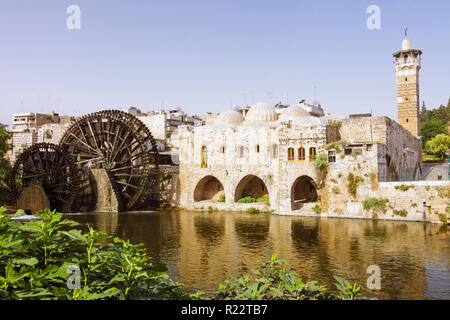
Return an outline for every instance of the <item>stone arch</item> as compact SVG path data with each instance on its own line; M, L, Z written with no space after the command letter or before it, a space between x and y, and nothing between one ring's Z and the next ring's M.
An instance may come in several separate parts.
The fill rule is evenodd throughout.
M240 199L247 196L255 198L259 198L265 196L269 196L269 192L267 187L263 180L258 177L254 175L248 175L241 179L236 188L235 193L235 200L236 202Z
M212 200L217 201L224 192L224 188L222 183L215 177L211 175L209 175L202 178L197 184L194 190L194 200L195 202L207 200Z
M296 210L300 209L303 205L303 203L312 202L316 202L318 199L317 189L313 179L308 176L304 175L297 178L293 184L291 190L291 210Z

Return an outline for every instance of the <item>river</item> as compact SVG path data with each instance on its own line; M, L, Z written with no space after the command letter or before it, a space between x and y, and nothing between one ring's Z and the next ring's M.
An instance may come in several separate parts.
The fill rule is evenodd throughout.
M156 211L113 214L100 213L84 214L66 214L67 218L80 222L84 227L88 224L113 236L128 239L133 243L144 243L153 262L164 262L168 268L168 273L173 279L182 282L188 290L215 290L222 281L231 275L236 276L251 272L262 258L262 253L268 256L275 254L289 262L290 270L298 273L304 281L317 280L322 284L334 289L333 275L338 275L350 281L358 281L366 295L386 299L450 299L450 244L446 226L419 222L379 221L356 219L321 218L226 212L176 211ZM381 273L381 290L367 290L367 268L371 265L379 266Z

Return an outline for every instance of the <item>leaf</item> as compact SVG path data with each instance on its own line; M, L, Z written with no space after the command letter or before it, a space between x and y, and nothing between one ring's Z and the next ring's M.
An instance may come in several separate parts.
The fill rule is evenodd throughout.
M36 265L39 261L34 257L31 258L15 259L14 258L11 262L15 264L22 264L30 266Z

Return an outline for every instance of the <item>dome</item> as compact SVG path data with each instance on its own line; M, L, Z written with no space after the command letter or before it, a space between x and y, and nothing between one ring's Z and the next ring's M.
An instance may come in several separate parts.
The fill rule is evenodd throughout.
M279 120L284 121L293 120L304 117L309 117L310 115L301 105L297 104L289 107L280 114Z
M251 107L246 116L246 121L276 121L278 117L278 116L275 110L271 105L264 103L257 103Z
M219 116L215 119L215 123L218 124L238 124L242 123L245 119L243 115L239 112L235 110L227 110L219 114Z

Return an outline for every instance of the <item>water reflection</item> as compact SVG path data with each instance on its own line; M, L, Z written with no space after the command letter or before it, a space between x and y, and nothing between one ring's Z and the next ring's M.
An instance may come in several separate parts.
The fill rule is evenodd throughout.
M333 274L361 283L365 293L388 299L399 299L450 298L450 242L447 237L447 229L437 225L412 222L378 221L351 219L334 219L223 212L162 211L142 213L67 215L85 225L88 223L111 235L127 239L134 243L144 243L154 262L164 261L168 266L170 275L192 289L215 290L220 282L232 275L238 276L255 268L262 254L269 255L276 253L280 257L289 261L291 269L299 274L306 281L315 279L333 289ZM371 292L365 288L368 275L366 271L369 265L378 265L381 269L381 292Z

